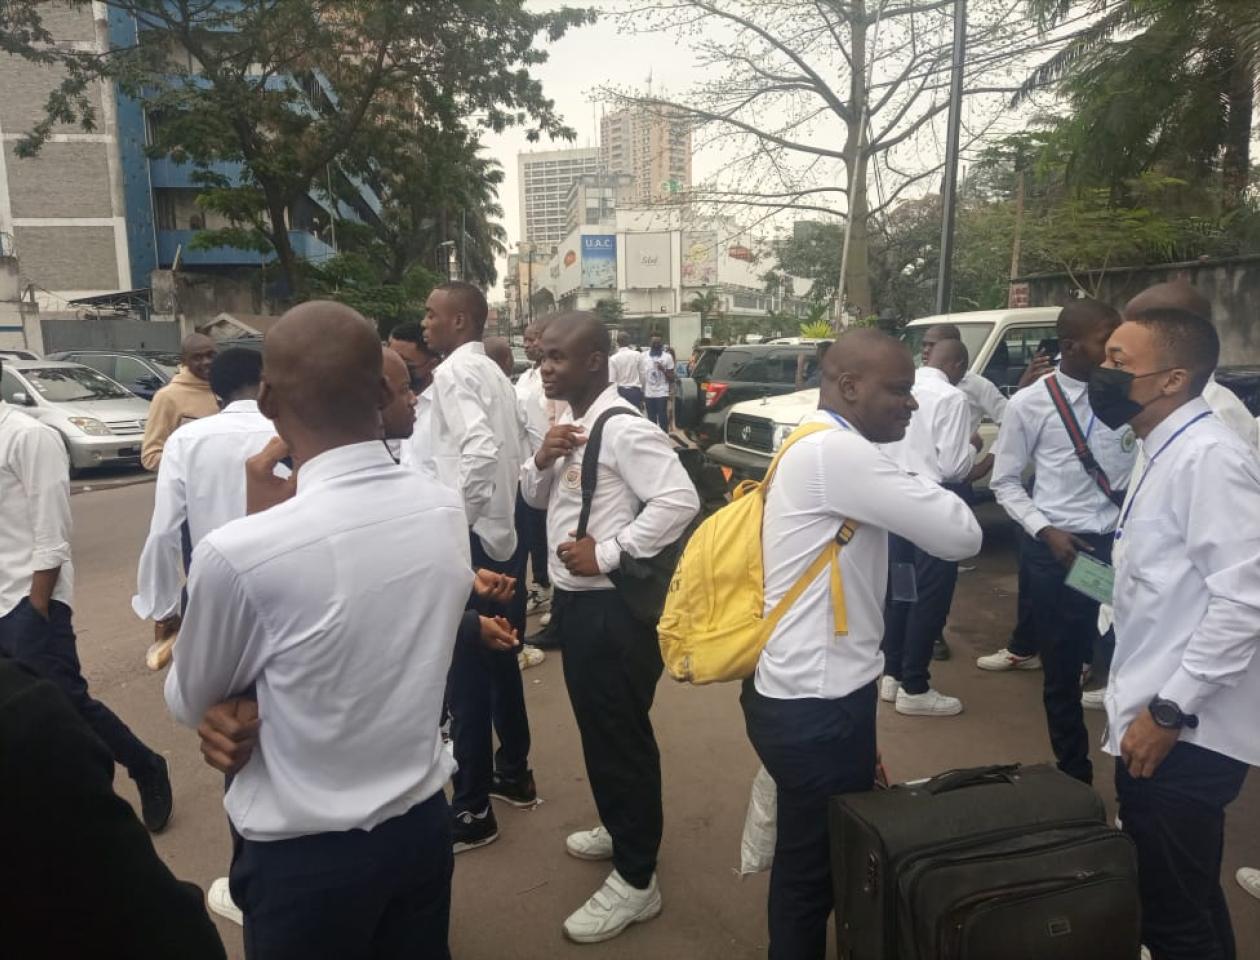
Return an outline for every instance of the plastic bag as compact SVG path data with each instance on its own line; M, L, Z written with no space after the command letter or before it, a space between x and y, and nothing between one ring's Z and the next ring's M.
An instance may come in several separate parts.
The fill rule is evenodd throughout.
M753 781L741 845L741 876L767 871L772 865L777 836L777 789L773 779L762 765Z

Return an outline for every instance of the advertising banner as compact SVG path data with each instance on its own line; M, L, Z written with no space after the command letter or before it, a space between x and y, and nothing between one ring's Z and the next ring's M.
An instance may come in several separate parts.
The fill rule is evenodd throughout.
M582 274L582 286L586 288L609 289L617 289L617 252L615 235L583 235L582 240L581 268Z
M626 253L626 286L631 289L652 289L672 287L671 233L626 233L625 237Z
M681 284L686 287L700 287L714 285L717 281L717 248L718 240L716 231L682 231Z

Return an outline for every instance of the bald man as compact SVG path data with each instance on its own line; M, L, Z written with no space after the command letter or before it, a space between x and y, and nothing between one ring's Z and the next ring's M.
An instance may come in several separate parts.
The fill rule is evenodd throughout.
M959 699L942 694L930 686L930 666L935 641L942 635L951 607L958 574L958 563L932 556L907 538L893 536L889 546L891 592L886 602L884 643L885 673L879 695L903 715L933 717L957 715L964 707ZM886 453L910 474L922 477L956 493L965 489L980 470L987 471L992 458L977 466L978 439L974 444L968 398L957 386L967 371L969 359L966 348L959 339L942 339L931 349L924 365L916 371L913 396L917 406L903 440L886 448Z
M389 346L382 348L383 374L391 395L391 401L381 409L381 419L384 438L394 452L394 446L412 437L416 422L415 411L417 398L412 388L412 377L408 365L401 355Z
M168 384L154 394L149 410L141 450L141 462L146 469L156 472L159 467L164 446L170 435L183 423L218 413L219 406L209 383L210 369L217 353L217 346L211 338L201 334L192 334L184 339L181 346L181 368Z
M1011 398L994 448L995 462L991 487L998 502L1031 538L1022 542L1020 556L1043 673L1043 700L1050 741L1060 769L1085 783L1092 783L1089 736L1083 717L1080 688L1082 668L1094 660L1099 602L1067 585L1068 576L1080 553L1107 564L1110 560L1113 535L1135 457L1136 438L1130 429L1113 430L1097 418L1088 397L1088 381L1105 357L1106 341L1119 324L1120 316L1111 306L1089 299L1072 302L1061 311L1056 324L1061 350L1060 368ZM1032 655L1006 650L991 656L1026 664ZM1031 494L1025 489L1024 478L1031 465L1036 475Z
M450 657L473 580L464 510L457 494L418 471L399 469L381 442L381 412L393 401L377 333L360 315L340 304L311 301L288 312L267 334L259 409L273 421L295 464L297 485L293 498L215 530L199 543L189 585L189 604L164 694L175 719L196 728L209 710L253 687L257 693L257 744L230 784L224 806L238 836L230 877L232 897L243 912L247 958L363 957L367 943L374 958L446 957L452 860L449 812L442 789L454 769L439 737L439 720ZM402 588L409 602L389 602Z
M810 583L770 636L753 678L745 682L741 699L749 738L778 789L777 839L769 893L770 957L774 960L822 960L826 952L827 921L834 904L828 841L827 801L834 794L872 789L876 764L875 725L888 568L889 533L907 539L932 556L958 561L977 553L982 537L975 517L959 498L925 477L910 476L878 446L901 441L916 409L914 365L907 347L877 330L861 329L843 334L824 356L818 411L804 422L820 430L788 441L766 499L762 540L765 611L771 610L847 527L854 529L838 556L844 597L833 597L826 573ZM847 615L847 637L836 638L834 605L842 601Z
M608 379L609 334L593 313L565 314L551 321L543 334L542 382L548 399L564 400L570 406L522 469L521 492L531 507L547 509L549 541L555 548L549 564L553 590L552 624L563 653L565 682L580 734L587 773L601 825L568 836L566 851L583 860L611 860L614 868L600 889L564 922L565 936L578 943L610 940L633 923L651 920L662 910L656 870L663 825L659 752L649 714L663 667L654 624L637 619L611 578L627 558L650 558L677 541L700 507L697 492L667 436L637 413ZM584 529L581 477L591 435L600 428L597 480Z

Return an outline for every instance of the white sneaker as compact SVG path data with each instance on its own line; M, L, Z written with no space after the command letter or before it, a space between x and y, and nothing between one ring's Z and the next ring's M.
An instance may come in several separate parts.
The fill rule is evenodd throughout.
M979 668L987 671L1002 672L1012 670L1037 670L1042 668L1042 663L1038 654L1025 657L1014 654L1004 648L992 654L978 658L976 662Z
M539 620L540 627L547 627L551 621L551 613L549 609L548 611L542 614Z
M1083 708L1089 710L1102 711L1106 709L1105 702L1105 687L1100 689L1083 692L1081 696L1081 703Z
M901 714L911 716L951 716L959 714L964 710L960 699L944 695L930 688L924 693L915 695L907 693L903 687L896 695L896 711Z
M566 850L570 855L583 860L599 861L611 859L614 851L612 838L608 831L601 825L587 831L582 831L569 835L566 839Z
M545 590L539 587L529 589L527 603L527 613L530 614L537 612L545 608L549 607L551 600L550 589Z
M1260 899L1260 870L1253 868L1242 868L1237 871L1236 878L1240 886L1250 895L1255 898Z
M1141 960L1152 960L1152 956L1149 948L1144 945L1141 948Z
M580 908L566 919L563 932L571 940L578 943L598 943L614 938L631 924L654 919L661 911L662 901L655 873L647 890L640 890L630 886L615 869L599 890Z
M522 671L539 665L545 661L546 657L545 651L531 645L526 644L522 646L521 652L518 655L518 662L519 666Z
M231 896L228 877L220 877L213 881L207 893L207 908L213 913L238 925L243 926L243 913L234 902Z
M895 703L900 689L900 681L893 677L886 675L880 679L879 696L881 701L889 703Z

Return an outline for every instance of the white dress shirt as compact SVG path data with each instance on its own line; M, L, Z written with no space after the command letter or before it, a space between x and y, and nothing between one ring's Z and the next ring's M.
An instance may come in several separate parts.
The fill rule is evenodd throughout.
M1113 530L1120 511L1083 468L1043 379L1011 397L993 451L995 459L990 486L1000 506L1033 537L1047 525L1072 533L1106 534ZM1096 419L1088 403L1087 384L1058 371L1046 375L1057 377L1092 452L1114 489L1125 489L1136 454L1136 438L1129 426L1113 432ZM1035 468L1035 485L1031 498L1023 486L1023 476L1029 463Z
M338 447L303 464L293 499L263 512L236 520L208 535L197 548L190 576L188 609L165 687L166 702L177 721L194 728L209 707L254 686L261 720L259 745L228 789L224 805L235 828L249 840L272 840L322 832L370 829L440 791L455 767L441 743L439 726L445 683L457 630L473 582L467 528L458 495L420 472L398 468L379 441Z
M966 395L953 385L941 370L927 366L917 369L912 393L919 407L913 414L903 440L885 447L885 452L908 473L922 476L937 483L958 483L966 479L975 463L975 449L971 443L970 409Z
M529 440L529 454L536 453L552 424L548 401L545 395L541 380L540 367L535 365L520 375L515 385L515 391L522 413Z
M486 356L482 342L469 342L456 349L436 368L432 387L432 438L434 459L439 480L462 494L469 525L490 557L501 562L511 558L516 548L515 511L518 479L522 463L529 457L529 439L513 386L500 368Z
M413 434L399 445L399 464L414 469L425 470L433 476L437 476L433 453L433 431L432 424L433 390L432 385L417 396Z
M1181 739L1253 765L1260 765L1260 740L1255 733L1260 709L1260 509L1260 459L1198 398L1175 411L1142 442L1151 459L1127 505L1114 549L1116 646L1106 698L1109 725L1103 748L1115 756L1128 726L1156 695L1174 701L1184 712L1199 716L1199 728L1181 730Z
M959 497L923 477L910 477L885 453L853 430L841 428L829 413L819 410L804 422L824 422L837 427L801 438L784 454L767 496L762 533L766 614L780 600L837 533L844 518L858 524L853 540L839 552L849 634L835 636L829 576L821 574L782 617L761 655L755 677L756 689L764 696L781 699L844 697L876 679L883 670L884 601L888 575L888 533L911 540L932 556L959 561L979 552L982 534L975 516Z
M71 515L69 497L68 455L60 435L53 429L0 400L0 617L9 614L29 595L34 571L61 568L52 598L70 607L73 595L73 570L71 562Z
M1007 403L1007 399L993 382L983 375L967 371L956 387L966 395L970 410L970 433L975 435L985 415L996 423L1000 424L1004 416Z
M596 542L596 561L603 575L619 567L622 551L636 558L652 557L678 538L700 508L697 492L667 436L655 424L637 415L619 415L604 425L594 497L587 532ZM542 472L530 456L521 473L521 492L529 506L548 510L549 575L554 585L569 592L612 588L608 576L584 577L572 575L554 553L556 545L572 540L581 514L581 468L586 447L580 446ZM587 435L600 415L614 406L634 410L611 384L576 422L570 409L559 422L580 424Z
M276 434L273 423L260 413L255 400L242 400L227 405L220 413L183 424L166 441L156 480L152 521L139 563L137 595L132 599L132 608L139 618L161 620L179 613L183 575L181 527L186 520L193 548L211 531L246 514L245 461L262 450Z
M615 386L630 388L642 388L644 384L644 371L642 365L642 355L636 350L628 346L618 349L609 359L609 379Z
M1257 423L1239 397L1229 388L1220 386L1213 376L1204 389L1201 397L1207 402L1219 419L1242 439L1244 443L1253 448L1260 447L1260 430Z
M650 352L643 353L640 360L645 397L656 398L669 397L670 387L667 372L674 369L675 363L673 358L668 351L663 350L659 356L652 356Z

